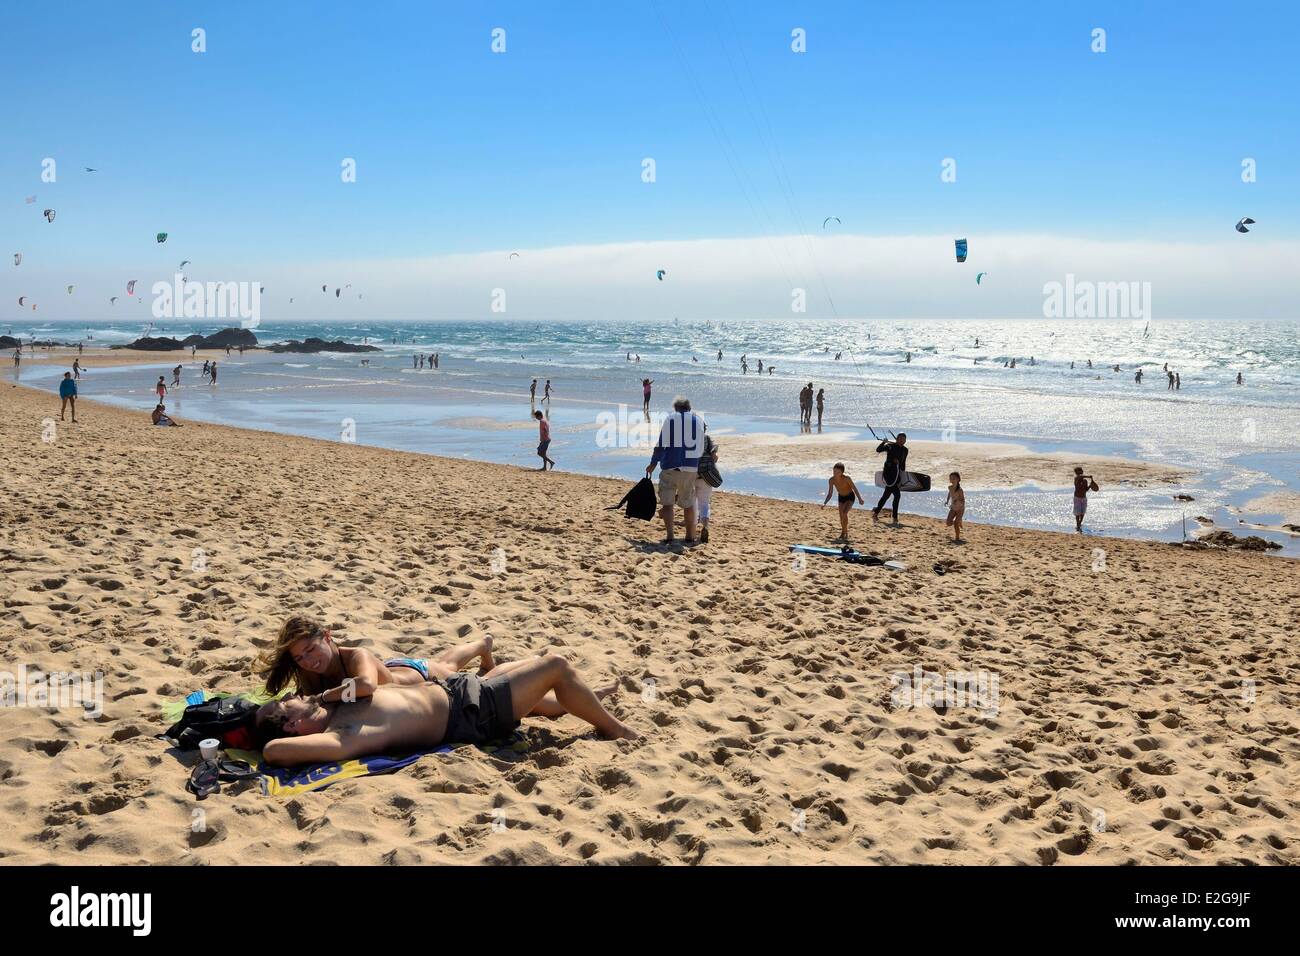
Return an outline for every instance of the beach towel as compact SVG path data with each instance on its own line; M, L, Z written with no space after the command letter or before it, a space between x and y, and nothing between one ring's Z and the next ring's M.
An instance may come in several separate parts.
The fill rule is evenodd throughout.
M619 503L605 510L616 510L626 505L625 517L643 520L651 520L654 516L657 509L657 499L654 483L647 477L643 477L623 498Z
M436 748L400 755L369 755L334 763L324 763L292 767L271 767L264 762L260 751L225 748L226 753L231 759L244 760L259 771L262 793L269 796L284 797L320 790L345 780L396 772L431 754L450 754L456 752L456 748L444 745ZM207 695L202 691L197 691L182 699L163 701L162 708L165 719L175 721L183 714L186 706L208 699L236 696L262 703L274 699L263 692L236 695L222 694ZM481 744L478 749L488 754L526 752L529 747L528 737L521 731L515 731L508 739Z

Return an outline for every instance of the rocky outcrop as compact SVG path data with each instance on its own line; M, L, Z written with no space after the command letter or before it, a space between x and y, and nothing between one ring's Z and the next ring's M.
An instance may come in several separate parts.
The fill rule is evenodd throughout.
M270 351L280 353L308 353L331 352L343 353L378 352L383 350L375 346L349 343L338 340L331 342L312 337L303 341L293 340L283 343L274 344L268 347Z
M1184 546L1200 549L1214 548L1262 552L1281 549L1281 545L1258 536L1239 537L1227 530L1218 530L1204 535L1191 542L1186 542Z
M128 349L150 351L168 351L181 350L185 347L182 342L170 337L142 337L127 345L118 345L110 346L111 349Z
M192 334L179 341L168 337L154 338L144 337L128 345L116 345L110 347L116 349L137 349L151 351L166 351L195 348L204 349L213 349L238 348L242 345L246 348L258 347L257 338L251 330L240 328L227 328L207 336Z
M246 348L254 348L258 346L258 341L255 335L251 330L242 328L227 328L206 337L198 337L199 341L191 343L195 336L188 337L183 341L187 346L194 344L203 349L224 349L228 347L236 349L242 346Z

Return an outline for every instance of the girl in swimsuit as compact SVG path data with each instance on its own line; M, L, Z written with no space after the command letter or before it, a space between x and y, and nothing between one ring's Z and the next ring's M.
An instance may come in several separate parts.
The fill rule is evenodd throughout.
M852 479L847 476L844 463L836 463L833 467L833 473L828 482L828 490L822 506L829 502L832 493L838 493L838 509L841 528L841 534L837 541L848 542L848 520L849 512L855 501L865 506L865 502Z
M956 543L961 543L961 531L965 505L964 492L960 484L960 476L957 471L949 474L950 482L946 502L950 509L946 518L946 524L954 528L954 539Z
M450 648L431 659L399 658L384 660L365 648L343 647L335 642L328 628L320 621L303 616L293 616L283 624L275 642L258 660L268 693L274 695L291 685L295 694L312 697L321 703L358 700L372 695L376 687L386 684L418 684L433 680L446 680L476 657L481 661L477 676L484 679L501 675L529 663L528 659L497 664L492 656L493 638L488 634L477 641ZM531 716L558 717L567 713L553 693L549 691L530 712ZM617 690L617 681L594 691L599 699Z

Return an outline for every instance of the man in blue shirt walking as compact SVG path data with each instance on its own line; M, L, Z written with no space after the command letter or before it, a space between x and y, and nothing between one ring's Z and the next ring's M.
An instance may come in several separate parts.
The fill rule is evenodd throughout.
M700 455L704 446L704 423L692 412L689 399L678 395L673 402L673 412L665 418L651 461L645 470L648 477L658 465L661 471L658 489L666 531L666 544L674 543L674 505L683 508L686 530L685 544L695 545L695 490Z

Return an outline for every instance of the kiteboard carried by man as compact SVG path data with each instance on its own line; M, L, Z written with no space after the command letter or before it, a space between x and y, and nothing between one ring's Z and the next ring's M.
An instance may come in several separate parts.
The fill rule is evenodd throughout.
M902 492L928 491L930 487L930 477L925 474L907 471L906 466L908 451L906 447L907 434L899 432L894 440L882 440L875 451L886 454L886 460L882 469L875 474L875 485L885 490L872 512L873 520L877 520L886 503L892 499L892 521L897 526L900 497Z

